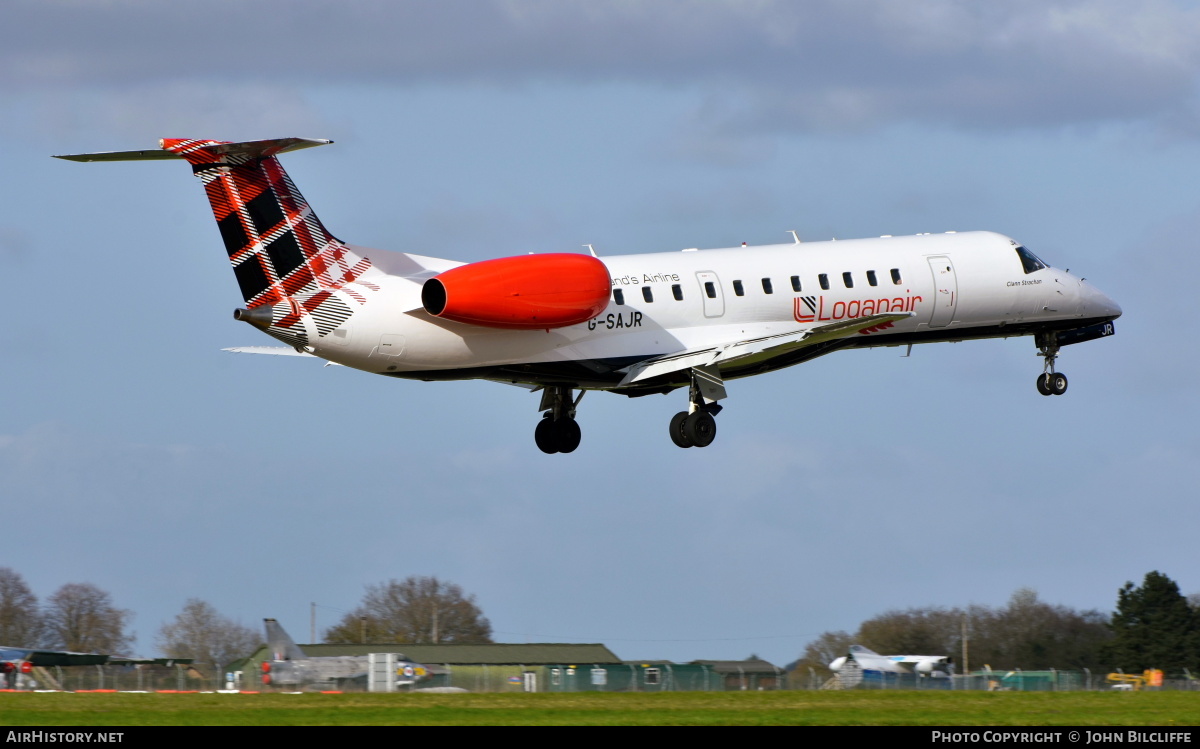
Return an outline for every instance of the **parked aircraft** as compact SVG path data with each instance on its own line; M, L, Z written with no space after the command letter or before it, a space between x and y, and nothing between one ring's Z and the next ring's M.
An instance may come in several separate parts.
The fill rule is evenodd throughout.
M264 684L276 687L303 688L340 688L352 684L366 686L369 656L307 656L275 619L267 618L264 622L270 659L261 663L262 680ZM401 687L410 687L429 677L429 670L423 665L399 656L396 663L395 684Z
M617 256L561 253L531 254L470 263L364 248L342 242L325 229L280 165L277 155L331 141L287 138L252 142L164 139L159 150L66 155L58 157L81 162L185 158L203 183L246 305L233 315L284 343L286 347L243 347L230 351L308 356L386 376L422 380L484 379L541 391L535 442L546 453L572 453L581 441L576 412L585 391L604 390L632 397L687 389L687 408L670 419L669 436L680 447L705 447L713 441L727 381L792 366L841 349L1031 335L1044 361L1035 383L1041 395L1063 395L1068 379L1055 368L1061 346L1112 335L1120 306L1082 278L1050 266L1014 239L986 231L801 243L796 233L788 244Z
M953 673L953 659L947 656L909 655L882 655L861 645L852 645L847 655L836 659L829 664L830 670L839 675L849 667L869 671L903 674L914 674L930 676L947 676Z
M192 663L194 659L169 659L165 658L153 659L93 653L85 653L44 649L0 646L0 672L4 678L4 688L16 689L18 676L32 674L35 668L60 666L64 667L114 664L119 665L184 665Z

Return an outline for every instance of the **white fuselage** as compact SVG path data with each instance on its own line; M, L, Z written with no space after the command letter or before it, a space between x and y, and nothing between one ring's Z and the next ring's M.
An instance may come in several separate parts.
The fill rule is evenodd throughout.
M438 319L423 311L420 291L425 280L459 264L418 257L424 264L398 260L415 257L362 249L375 266L349 289L366 300L349 319L325 335L310 330L310 353L340 364L380 374L425 379L484 378L528 383L569 382L580 388L613 389L621 380L620 370L639 360L743 339L799 332L833 322L886 312L909 311L913 315L881 330L847 339L834 347L892 345L1067 330L1116 318L1121 310L1112 300L1079 277L1049 266L1027 271L1013 239L990 232L965 232L602 257L611 277L613 297L603 312L587 322L549 330L504 330ZM724 377L736 377L789 365L826 352L822 350L800 357L743 361L720 366Z

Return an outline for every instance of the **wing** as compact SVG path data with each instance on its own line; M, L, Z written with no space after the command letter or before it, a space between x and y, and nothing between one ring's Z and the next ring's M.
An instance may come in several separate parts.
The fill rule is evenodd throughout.
M731 342L701 349L694 349L653 358L631 366L618 387L678 371L732 362L758 355L775 356L816 344L857 334L866 334L892 326L895 322L912 317L915 313L907 312L880 314L840 321L800 331Z

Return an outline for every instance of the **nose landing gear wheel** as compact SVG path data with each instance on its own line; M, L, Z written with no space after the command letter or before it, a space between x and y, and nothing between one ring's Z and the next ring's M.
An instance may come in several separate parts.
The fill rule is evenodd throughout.
M1046 396L1053 395L1061 395L1065 393L1068 387L1068 381L1065 375L1061 373L1050 372L1039 375L1036 382L1039 393Z
M1068 385L1068 381L1065 375L1058 373L1051 373L1048 379L1048 387L1052 394L1057 395L1061 395L1066 392Z
M1049 374L1042 374L1037 376L1036 386L1039 393L1045 396L1048 396L1052 394L1048 384Z

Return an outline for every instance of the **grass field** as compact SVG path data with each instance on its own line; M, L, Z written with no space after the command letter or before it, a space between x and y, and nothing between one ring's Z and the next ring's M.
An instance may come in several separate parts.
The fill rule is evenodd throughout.
M134 694L0 693L0 726L269 725L820 725L1169 726L1200 725L1200 693L1176 692L1141 693L1082 692L1060 693L914 692L831 692L787 691L780 692L672 693L472 694L449 695L415 694L259 694Z

